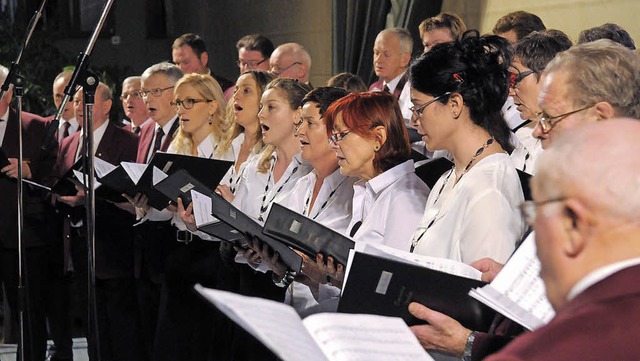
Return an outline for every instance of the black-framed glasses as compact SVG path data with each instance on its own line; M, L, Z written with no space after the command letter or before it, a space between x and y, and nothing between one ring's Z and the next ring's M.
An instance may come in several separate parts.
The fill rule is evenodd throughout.
M258 67L261 64L268 60L270 58L264 58L263 60L259 61L251 61L245 62L241 60L237 60L237 62L236 62L239 68L246 67L250 68L250 69Z
M133 100L134 99L142 98L142 92L139 90L135 91L123 93L122 94L119 98L119 99L123 101L129 98L130 96Z
M296 65L300 65L303 63L299 62L294 62L294 63L286 67L282 68L275 68L275 67L271 69L271 72L278 76L282 73L286 71Z
M420 107L413 106L409 108L412 113L415 117L417 117L421 116L425 108L429 105L439 100L444 97L449 95L453 93L450 92L446 92L446 93L436 97L429 101L419 106Z
M331 143L336 144L339 142L347 135L352 131L348 130L344 130L346 131L337 132L333 132L330 137L329 140Z
M567 199L567 197L558 197L547 200L538 202L530 200L529 201L525 201L520 204L520 210L523 217L525 221L528 225L532 225L535 223L537 212L537 208L544 205L553 203L557 202L561 202Z
M593 105L585 106L585 107L559 115L555 116L550 116L546 113L544 111L536 113L537 120L540 125L543 132L546 133L550 132L558 123L567 117L571 115L585 110L595 106L595 104Z
M181 106L186 110L192 109L196 103L199 103L204 102L209 103L213 101L214 100L202 99L195 99L187 98L182 100L178 99L176 99L173 101L169 103L176 108L176 110Z
M512 88L516 89L522 80L526 77L532 74L536 73L536 71L532 70L527 70L527 71L515 73L510 73L510 81L509 86Z
M164 91L174 88L174 86L168 86L170 87L162 88L156 88L148 90L141 90L140 93L143 97L148 97L149 93L150 94L155 97L160 97Z

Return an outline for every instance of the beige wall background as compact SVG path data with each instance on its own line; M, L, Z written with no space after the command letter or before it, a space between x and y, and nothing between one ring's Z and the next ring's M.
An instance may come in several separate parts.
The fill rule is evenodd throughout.
M572 40L576 41L581 30L609 22L616 23L626 29L638 44L640 40L640 1L636 0L538 0L534 1L516 0L443 0L443 11L455 12L461 15L470 28L477 28L483 33L490 32L498 19L507 13L518 10L524 10L538 15L548 28L558 29L566 33Z

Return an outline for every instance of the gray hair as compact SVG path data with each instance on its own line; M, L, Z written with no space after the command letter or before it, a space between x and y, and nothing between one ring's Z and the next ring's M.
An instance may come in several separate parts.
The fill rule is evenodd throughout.
M171 85L175 85L180 79L184 75L180 68L174 64L167 62L162 62L151 66L145 70L141 76L143 81L154 75L158 74L162 74L166 76L170 81Z
M9 71L9 69L2 65L0 65L0 83L4 83L8 75Z
M413 39L408 29L404 28L400 28L396 27L397 28L390 28L382 30L378 35L379 37L383 34L387 34L387 33L396 35L398 38L400 43L400 47L403 52L411 54L413 51Z
M605 100L616 109L616 115L636 118L640 118L640 57L631 50L608 39L604 39L588 43L573 46L568 50L558 54L547 66L545 72L550 73L561 71L566 73L569 91L573 98L573 105L578 107L591 105Z

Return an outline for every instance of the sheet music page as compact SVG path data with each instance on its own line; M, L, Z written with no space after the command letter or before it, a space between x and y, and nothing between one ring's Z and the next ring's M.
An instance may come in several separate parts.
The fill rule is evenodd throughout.
M536 254L535 235L533 231L507 262L491 284L471 291L470 295L531 330L535 329L549 322L556 315L546 296L546 291L542 280L539 275L540 271L540 263Z
M147 167L147 164L143 164L130 162L121 162L121 165L125 171L134 183L135 184L137 184L142 176Z
M168 177L168 175L167 174L156 167L154 165L153 169L152 178L152 182L154 186L158 184L161 181Z
M356 251L380 257L435 270L459 276L476 280L481 280L482 273L478 270L464 263L448 259L420 255L413 253L401 251L384 245L360 242L355 245Z
M97 157L94 157L94 163L95 175L99 178L101 178L112 171L118 167L116 166L115 166Z
M308 317L303 320L305 327L321 348L330 361L353 361L357 360L378 361L387 361L392 360L405 361L433 360L421 346L404 321L400 318L373 315L333 313L320 313Z
M280 358L286 361L323 361L327 360L318 346L304 327L299 316L292 307L283 303L265 299L239 295L229 292L205 288L197 284L194 288L235 322L257 338Z
M195 220L196 227L200 228L201 226L213 223L219 222L219 220L212 215L212 201L210 197L199 192L191 189L191 195L193 207L193 212Z
M22 180L23 182L39 188L43 189L47 191L51 191L51 188L33 181L26 179L23 178Z
M74 169L73 172L73 173L78 180L82 183L84 183L84 173L80 171ZM95 190L101 186L101 183L94 178L94 190Z

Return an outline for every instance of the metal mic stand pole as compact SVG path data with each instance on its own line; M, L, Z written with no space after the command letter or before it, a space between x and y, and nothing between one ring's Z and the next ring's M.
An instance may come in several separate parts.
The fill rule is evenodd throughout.
M93 123L93 113L94 97L96 89L99 83L98 77L94 74L89 72L84 72L80 83L83 90L84 114L84 127L83 131L84 137L83 142L85 145L85 154L83 154L84 164L83 171L84 175L86 218L86 238L87 246L88 272L87 286L88 292L88 333L87 337L89 342L90 360L100 361L100 347L98 325L96 292L95 237L95 186Z
M30 41L32 35L42 14L44 7L46 3L46 0L43 0L39 8L31 19L29 24L20 50L15 61L11 65L10 70L0 90L0 100L6 91L8 91L10 84L13 84L16 77L19 72L19 68L21 59L24 51Z
M114 0L107 0L104 9L84 52L81 52L78 57L76 67L67 86L64 91L64 97L61 104L56 113L52 121L48 124L42 141L41 148L45 150L53 150L57 145L56 131L58 130L59 122L65 107L68 102L74 95L77 89L79 82L79 76L84 73L88 66L90 56L93 50L95 43L107 17Z

